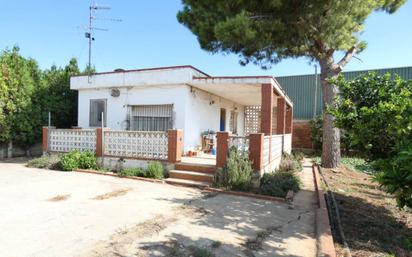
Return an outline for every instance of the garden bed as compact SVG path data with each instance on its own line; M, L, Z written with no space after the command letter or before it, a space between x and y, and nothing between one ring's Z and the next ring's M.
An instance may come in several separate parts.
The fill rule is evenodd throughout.
M400 210L396 205L396 200L391 196L379 189L379 185L372 180L372 176L368 174L353 171L344 166L337 169L321 169L335 195L336 200L339 208L343 230L350 249L353 256L364 257L380 256L385 257L393 256L400 257L412 256L412 210ZM335 245L338 256L344 256L340 238L334 232ZM335 227L335 220L331 223Z

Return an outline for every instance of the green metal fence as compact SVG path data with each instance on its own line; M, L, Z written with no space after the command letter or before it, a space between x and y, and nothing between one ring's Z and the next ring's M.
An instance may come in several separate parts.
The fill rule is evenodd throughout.
M290 76L276 77L277 80L290 98L291 98L294 104L294 119L301 120L311 120L314 114L315 100L316 97L316 114L321 114L323 106L319 74L318 77L318 83L316 91L315 78L315 74L310 75L304 75ZM364 73L371 72L375 72L382 75L389 72L393 76L397 74L404 79L412 79L412 66L410 67L390 68L382 69L368 70L345 72L343 74L346 79L353 79Z

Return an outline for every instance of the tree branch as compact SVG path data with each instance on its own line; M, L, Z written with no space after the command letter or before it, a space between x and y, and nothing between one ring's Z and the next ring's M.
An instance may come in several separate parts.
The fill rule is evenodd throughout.
M338 65L338 69L342 70L342 69L353 57L356 54L357 50L357 45L353 46L346 52L344 57L337 63Z

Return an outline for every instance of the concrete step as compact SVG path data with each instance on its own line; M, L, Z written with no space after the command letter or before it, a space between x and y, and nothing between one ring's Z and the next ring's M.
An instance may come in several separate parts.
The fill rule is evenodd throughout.
M194 187L198 187L202 188L207 187L211 184L210 183L197 181L193 181L184 179L171 178L167 178L166 180L165 178L165 182L169 184L185 186Z
M169 172L169 176L170 178L183 179L189 180L202 182L213 183L214 179L214 175L212 174L205 173L193 171L177 170L170 170Z
M205 173L214 174L216 170L216 166L214 165L201 164L183 163L176 163L175 165L175 169L178 170L189 171L193 171Z

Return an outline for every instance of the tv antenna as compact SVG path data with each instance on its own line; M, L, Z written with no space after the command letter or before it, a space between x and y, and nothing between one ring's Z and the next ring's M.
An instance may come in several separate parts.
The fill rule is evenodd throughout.
M88 52L88 73L89 77L88 81L90 84L91 70L91 65L92 59L91 61L92 47L92 41L94 41L95 40L94 35L94 31L108 31L108 29L104 28L94 27L93 22L97 20L101 20L117 22L121 22L123 20L119 19L107 18L103 18L97 17L97 12L100 10L111 10L111 7L109 6L98 5L94 2L93 1L89 7L89 24L86 29L85 36L88 40L89 51Z

